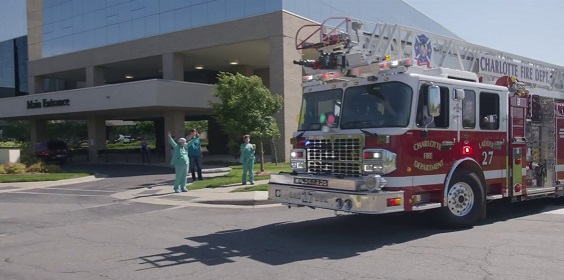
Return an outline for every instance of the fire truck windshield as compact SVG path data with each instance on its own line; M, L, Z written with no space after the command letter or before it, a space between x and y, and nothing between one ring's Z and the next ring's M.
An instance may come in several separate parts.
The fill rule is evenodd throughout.
M400 82L386 82L361 86L351 87L345 90L344 105L340 125L341 129L352 129L382 127L406 127L409 123L412 95L412 90L410 86Z
M343 92L342 89L332 89L330 90L306 93L303 96L302 106L299 118L299 130L303 131L308 130L321 130L323 126L332 127L336 127L338 124L340 116Z

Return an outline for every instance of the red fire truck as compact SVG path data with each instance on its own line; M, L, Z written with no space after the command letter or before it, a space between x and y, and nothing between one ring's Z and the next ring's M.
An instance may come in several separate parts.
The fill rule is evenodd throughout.
M349 18L331 18L320 24L305 25L296 34L296 46L305 58L294 62L302 66L307 75L303 79L303 98L297 131L291 140L293 147L290 159L292 172L272 175L269 184L269 199L290 206L304 206L353 213L374 214L435 209L446 224L456 227L469 227L486 214L487 201L506 198L515 202L544 197L564 196L564 67L534 60L403 26L364 22ZM314 59L305 59L315 53ZM318 35L319 41L311 42Z

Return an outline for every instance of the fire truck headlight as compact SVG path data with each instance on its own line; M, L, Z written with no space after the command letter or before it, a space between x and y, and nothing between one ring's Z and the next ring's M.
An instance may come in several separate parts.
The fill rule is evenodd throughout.
M387 182L384 178L379 175L368 175L366 178L365 184L366 188L370 191L380 191L387 183Z
M393 172L397 169L397 155L387 150L379 149L365 149L364 152L363 171L367 173L386 174Z

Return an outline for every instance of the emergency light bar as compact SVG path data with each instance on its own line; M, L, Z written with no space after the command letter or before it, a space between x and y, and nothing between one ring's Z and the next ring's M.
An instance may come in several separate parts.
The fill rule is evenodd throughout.
M379 63L380 70L385 70L393 68L404 67L408 67L412 66L413 62L413 59L409 58L404 59L392 61L386 61Z
M340 77L340 73L336 72L329 72L327 73L312 75L303 76L303 83L316 80L319 81L326 81L335 79Z

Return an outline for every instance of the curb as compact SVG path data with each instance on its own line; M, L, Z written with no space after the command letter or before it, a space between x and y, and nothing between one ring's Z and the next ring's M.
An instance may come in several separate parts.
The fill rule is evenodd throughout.
M96 181L101 180L108 177L107 175L98 173L94 173L96 174L78 178L69 179L54 181L49 181L27 182L1 183L0 182L0 186L8 186L22 188L44 188L56 186L70 185L72 184L92 182Z
M112 165L137 166L156 167L160 167L169 168L173 169L174 167L168 164L164 163L154 164L134 163L112 162L98 162L94 163L88 162L73 162L75 163L74 164L83 165ZM229 172L231 171L231 168L227 167L219 167L213 166L205 167L207 166L202 166L202 173L205 174L209 174ZM69 163L72 165L73 163Z

